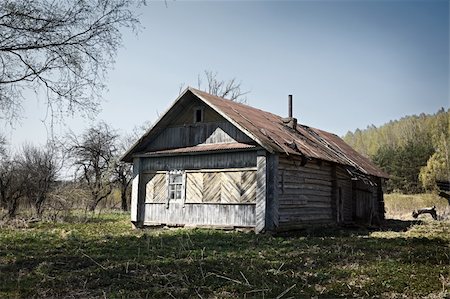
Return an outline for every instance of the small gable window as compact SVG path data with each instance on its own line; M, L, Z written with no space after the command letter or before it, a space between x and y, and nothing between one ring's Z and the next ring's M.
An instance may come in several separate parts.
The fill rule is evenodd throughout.
M202 107L198 107L194 109L194 123L199 123L204 121L204 109Z

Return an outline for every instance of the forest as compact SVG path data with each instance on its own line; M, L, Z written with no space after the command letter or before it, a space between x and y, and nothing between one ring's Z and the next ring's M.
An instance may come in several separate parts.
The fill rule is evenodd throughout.
M358 129L353 132L349 132L343 137L346 142L359 152L368 157L384 170L389 173L390 177L386 184L386 191L390 193L397 192L411 194L416 193L437 191L437 181L450 181L449 159L450 147L450 110L442 108L434 114L425 114L406 116L398 120L393 120L378 127L372 125L362 130Z

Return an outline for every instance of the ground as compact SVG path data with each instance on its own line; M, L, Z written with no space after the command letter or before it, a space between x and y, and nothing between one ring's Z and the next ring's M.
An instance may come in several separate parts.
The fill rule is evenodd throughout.
M0 234L0 298L33 298L54 297L85 298L89 297L116 298L291 298L381 297L392 298L407 297L450 298L450 221L432 221L426 216L414 221L389 219L382 228L329 228L311 229L278 236L231 231L188 229L131 230L128 214L111 212L95 216L83 223L77 216L63 222L53 223L40 222L28 224L22 228L2 227Z

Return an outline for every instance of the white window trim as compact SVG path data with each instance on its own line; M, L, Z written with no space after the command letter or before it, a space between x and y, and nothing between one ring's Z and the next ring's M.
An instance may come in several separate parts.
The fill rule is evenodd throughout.
M186 178L186 174L185 171L181 170L173 170L171 171L167 171L166 175L167 197L166 208L169 208L170 202L181 203L182 203L184 207L185 198L186 183L185 185ZM177 199L170 199L170 187L171 185L170 180L170 176L175 174L176 175L182 175L181 190L181 198Z

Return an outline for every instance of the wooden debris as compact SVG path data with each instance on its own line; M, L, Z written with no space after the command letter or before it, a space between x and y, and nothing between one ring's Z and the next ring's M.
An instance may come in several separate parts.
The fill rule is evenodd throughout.
M412 212L412 216L415 218L422 214L427 214L427 213L431 215L435 221L436 219L437 221L437 216L436 207L434 206L432 207L431 207L420 209L416 211L415 210Z

